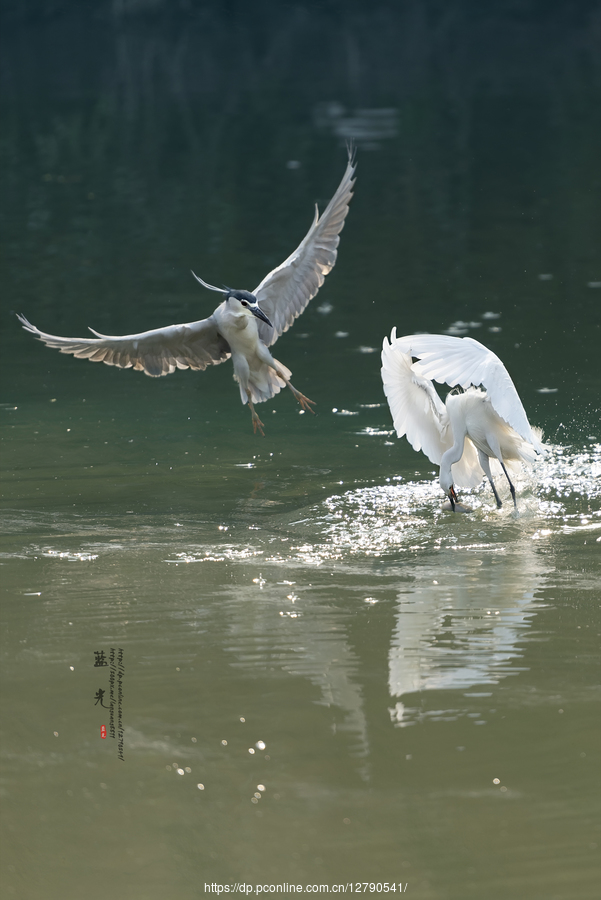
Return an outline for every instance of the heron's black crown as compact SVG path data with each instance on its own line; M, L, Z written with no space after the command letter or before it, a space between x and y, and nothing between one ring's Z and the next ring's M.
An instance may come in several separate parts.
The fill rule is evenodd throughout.
M248 304L253 304L253 305L257 303L257 298L251 293L245 290L235 290L229 289L227 294L226 299L232 297L241 301L246 300Z

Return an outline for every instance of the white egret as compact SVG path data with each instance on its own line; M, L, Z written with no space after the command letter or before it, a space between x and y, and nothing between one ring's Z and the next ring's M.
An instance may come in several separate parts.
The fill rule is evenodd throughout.
M66 354L124 368L132 368L154 377L170 374L179 369L202 370L232 358L235 379L239 385L242 402L250 407L254 431L265 432L253 404L268 400L287 385L303 409L311 411L312 401L291 385L291 371L272 356L268 348L289 328L316 294L336 262L338 244L353 193L355 165L351 148L348 163L339 187L321 216L316 206L314 220L307 234L293 253L280 265L268 273L253 292L214 287L192 273L204 287L222 294L225 299L209 317L192 323L167 326L136 334L121 336L108 336L90 329L96 338L67 338L44 333L22 316L18 316L24 328L46 344Z
M426 334L397 337L394 327L389 341L384 337L381 376L398 438L405 436L416 451L422 450L430 461L440 466L439 482L454 511L458 502L455 487L471 488L480 483L485 475L490 483L499 509L502 504L493 480L490 461L497 462L507 478L515 507L517 507L514 487L507 469L516 470L522 462L530 464L542 449L539 430L531 428L519 396L504 365L494 353L474 339ZM464 390L451 391L443 404L431 380Z

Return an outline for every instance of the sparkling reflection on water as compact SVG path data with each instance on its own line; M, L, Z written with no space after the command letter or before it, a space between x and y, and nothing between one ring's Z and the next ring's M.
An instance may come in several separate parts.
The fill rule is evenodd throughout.
M472 512L456 516L446 510L436 476L330 482L326 497L301 507L276 490L240 492L229 513L118 514L14 511L5 515L2 562L15 601L6 608L19 686L9 716L27 715L23 733L4 754L8 797L44 794L44 778L72 804L60 841L47 831L42 842L47 859L59 853L65 831L89 862L88 843L80 843L75 823L97 822L112 810L118 793L139 837L134 852L148 873L170 871L181 844L202 837L202 850L191 870L226 878L232 863L221 858L224 846L237 851L240 876L274 881L318 876L325 856L329 880L343 877L350 864L331 825L306 837L316 815L362 829L342 843L355 854L357 871L367 876L372 864L363 849L368 833L394 857L407 808L421 778L424 834L432 834L430 815L462 816L458 802L495 802L500 795L520 804L522 794L508 778L493 786L506 767L490 764L486 748L491 739L503 741L503 726L511 710L556 711L563 688L552 680L525 697L523 684L515 696L506 687L532 677L530 657L538 647L541 613L550 611L549 592L562 587L567 564L563 558L556 577L556 561L571 548L574 552L573 590L587 586L588 575L576 567L582 542L599 540L601 525L601 445L593 442L579 449L555 446L516 482L519 510L515 514L503 485L504 508L497 510L487 485L461 496ZM119 769L104 741L92 739L100 721L90 700L99 686L90 662L93 649L123 645L127 659L126 768ZM259 867L243 835L246 828L264 827L278 853ZM146 840L155 848L157 818L178 823L176 836L150 855L143 849ZM448 774L437 789L432 767L432 727L445 728L438 765ZM336 477L330 470L298 466L302 483ZM129 862L114 849L116 878L128 871ZM27 804L16 829L32 831ZM495 852L516 862L514 843ZM403 860L409 867L422 864L405 848ZM134 787L147 805L135 814ZM254 472L275 464L256 458ZM463 755L470 768L470 779L461 776ZM518 752L513 730L507 754ZM104 851L112 847L110 838L99 839Z
M290 515L263 511L259 524L247 524L255 508L244 500L228 525L199 524L190 519L166 522L134 516L124 522L59 515L5 517L5 532L45 531L46 539L7 549L0 559L90 566L77 590L111 607L135 575L139 593L150 592L145 604L150 620L158 613L150 579L159 569L210 569L209 583L226 604L245 604L244 616L233 615L226 629L227 652L236 658L235 666L251 672L281 670L306 677L320 687L322 702L346 710L365 750L368 741L359 686L355 682L354 656L343 627L336 624L351 607L374 607L382 600L394 602L394 623L388 642L388 686L393 703L389 711L394 725L411 725L423 714L402 696L442 688L463 689L478 684L492 684L521 669L513 663L539 604L535 595L550 573L549 559L539 551L561 534L589 534L593 542L601 528L601 444L592 444L582 451L552 446L535 467L517 480L518 513L507 503L497 511L486 483L463 497L473 511L457 516L443 509L437 478L410 482L400 476L380 485L349 489ZM41 584L28 570L26 597L57 598L65 588L53 570ZM159 613L204 631L214 608L176 608ZM177 594L177 577L162 571L158 584ZM106 565L120 573L111 586L106 585ZM219 585L225 570L230 572L230 585ZM328 574L337 579L323 596ZM94 577L99 563L104 574Z
M317 417L301 416L284 393L267 406L266 440L254 439L226 367L154 380L60 356L29 339L8 315L2 337L5 509L2 521L2 743L3 888L18 899L197 900L208 884L405 882L412 900L584 899L596 895L598 609L599 561L599 253L594 115L599 106L594 21L562 2L537 10L426 10L424 4L346 4L342 20L332 4L175 4L164 2L102 2L87 15L82 5L39 0L37 13L13 2L4 47L8 77L1 140L6 305L53 333L76 334L87 327L122 334L202 317L214 307L187 273L191 267L213 283L252 288L297 245L309 224L314 200L322 210L342 174L349 135L358 146L358 180L335 271L277 349L299 388L319 403ZM456 517L445 511L433 468L394 437L380 386L378 348L391 329L473 335L497 352L510 371L531 419L559 444L518 482L518 516L501 481L504 508L497 512L488 487L461 496L472 512ZM94 650L125 648L125 763L101 737Z

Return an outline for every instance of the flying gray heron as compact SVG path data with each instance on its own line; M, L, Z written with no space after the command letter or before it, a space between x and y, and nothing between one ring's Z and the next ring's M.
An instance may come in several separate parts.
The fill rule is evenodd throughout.
M104 335L90 328L96 338L67 338L42 332L22 315L17 315L23 327L49 346L76 357L141 371L154 378L173 373L177 369L203 370L232 358L235 379L239 385L242 403L250 407L254 432L264 435L263 425L253 405L270 399L287 385L304 410L311 410L312 401L291 384L291 370L273 357L269 349L303 311L316 294L336 262L338 244L353 193L355 166L352 149L349 150L347 167L337 190L321 216L317 207L312 225L295 251L280 265L267 274L253 292L214 287L192 273L201 285L224 296L223 301L208 318L185 324L172 325L136 334L121 336Z
M384 337L381 376L398 438L405 436L416 451L422 450L430 461L440 466L439 482L454 512L458 503L455 485L465 488L477 487L486 474L499 509L502 503L494 483L490 461L498 465L507 478L514 505L517 509L515 490L507 469L517 470L522 462L530 465L537 454L543 451L539 438L541 432L531 427L515 386L501 360L490 350L474 339L427 334L398 337L394 327L389 341ZM464 390L449 393L443 404L431 380Z

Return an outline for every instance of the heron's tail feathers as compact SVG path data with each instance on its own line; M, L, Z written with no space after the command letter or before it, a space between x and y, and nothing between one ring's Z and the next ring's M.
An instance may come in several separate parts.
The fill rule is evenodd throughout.
M254 404L266 401L270 399L277 394L286 386L286 381L270 366L262 363L253 367L248 378L248 388L251 393L251 400ZM291 371L278 360L274 360L277 364L284 377L289 381L292 375ZM240 391L242 403L245 404L249 401L245 388L240 384Z

